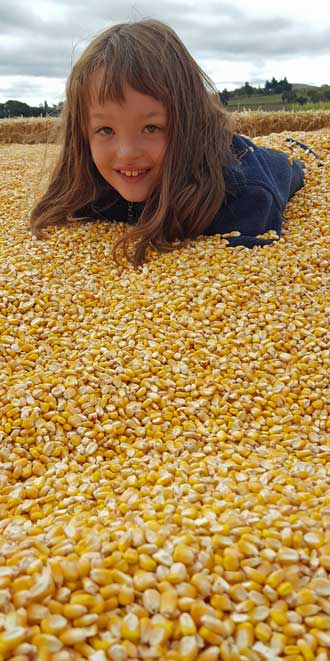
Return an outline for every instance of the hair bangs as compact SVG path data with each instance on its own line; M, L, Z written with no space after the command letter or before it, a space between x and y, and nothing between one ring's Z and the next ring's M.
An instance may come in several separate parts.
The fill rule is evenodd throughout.
M96 100L102 106L108 101L121 104L125 103L125 94L124 89L126 84L141 94L152 96L165 104L167 103L167 95L160 79L159 64L151 58L147 62L142 45L135 39L130 38L131 35L125 35L126 39L124 41L119 38L119 34L113 32L103 47L102 58L98 58L98 63L95 62L95 54L91 61L91 67L88 75L82 84L83 103L90 105Z

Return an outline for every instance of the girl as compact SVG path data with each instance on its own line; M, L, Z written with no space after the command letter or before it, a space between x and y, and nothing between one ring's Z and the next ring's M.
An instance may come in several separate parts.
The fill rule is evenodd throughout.
M288 201L304 184L303 163L297 159L290 165L286 154L259 147L246 138L234 133L231 115L224 109L215 86L189 53L174 31L162 21L150 19L118 24L104 31L92 41L72 69L66 88L67 99L62 112L63 145L46 191L33 209L30 218L31 231L38 238L43 238L42 228L53 225L65 225L79 220L108 219L124 222L124 234L114 246L114 258L117 263L117 250L122 247L127 258L136 267L143 263L148 244L160 252L168 252L175 249L174 241L186 242L199 235L225 234L237 230L242 235L229 238L229 245L267 245L272 240L258 239L257 235L272 229L280 236L283 210ZM136 243L132 258L128 255L127 246ZM127 224L133 226L127 235Z

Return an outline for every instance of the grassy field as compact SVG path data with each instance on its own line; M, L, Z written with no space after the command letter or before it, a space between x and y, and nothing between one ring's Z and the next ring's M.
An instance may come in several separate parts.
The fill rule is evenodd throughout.
M259 661L283 659L293 661L325 661L330 647L330 483L329 298L330 129L276 133L276 116L272 133L254 138L258 145L283 151L305 163L305 184L290 200L283 213L282 238L265 247L229 248L225 235L202 236L165 255L149 249L146 263L136 271L129 262L118 268L111 251L124 226L114 219L50 228L47 238L38 242L30 235L28 213L45 188L43 168L56 162L58 144L0 144L0 462L0 661L122 661L150 659L157 661ZM290 136L309 144L324 162L322 168L311 154L285 141Z
M271 95L245 96L241 96L233 98L228 101L228 106L235 105L242 105L257 106L262 105L282 103L281 93L277 95Z
M255 109L261 106L267 110L267 105L279 104L283 104L283 107L292 112L301 112L309 110L330 110L330 102L310 103L303 105L296 103L283 103L282 100L281 95L272 95L270 96L264 95L252 96L250 97L246 96L238 97L234 99L230 99L227 106L228 108L239 105L242 109L247 108Z
M330 110L330 101L328 102L312 103L308 103L303 106L299 104L294 104L290 105L290 110L293 112L299 112L302 110L310 111L311 110L319 111L320 110Z

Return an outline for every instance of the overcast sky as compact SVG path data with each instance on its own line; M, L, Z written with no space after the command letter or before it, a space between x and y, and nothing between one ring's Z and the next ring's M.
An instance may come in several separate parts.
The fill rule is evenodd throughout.
M249 0L203 0L197 3L190 0L164 0L160 3L150 0L132 2L128 0L83 0L0 0L0 103L14 98L35 107L47 100L49 106L65 100L65 83L72 66L91 40L100 32L117 23L152 17L164 21L174 29L198 63L211 78L219 90L231 90L248 82L254 86L263 85L274 76L278 81L286 76L290 83L305 83L313 85L330 84L330 2L325 0Z

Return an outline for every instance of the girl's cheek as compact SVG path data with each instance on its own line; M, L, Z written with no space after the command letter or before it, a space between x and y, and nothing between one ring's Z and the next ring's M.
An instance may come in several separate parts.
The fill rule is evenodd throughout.
M111 155L111 150L109 149L97 147L94 151L94 157L95 161L103 165L108 164L109 166L109 158Z

